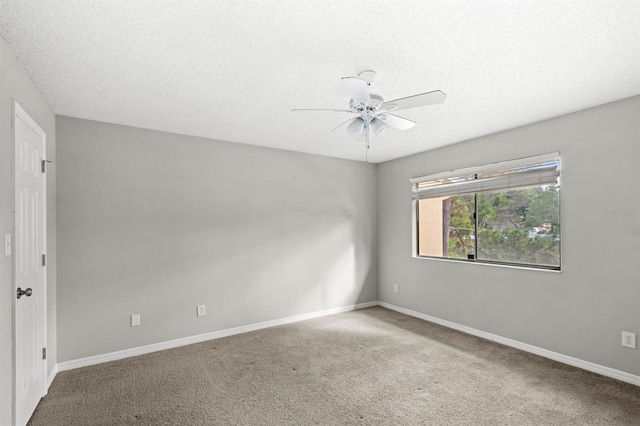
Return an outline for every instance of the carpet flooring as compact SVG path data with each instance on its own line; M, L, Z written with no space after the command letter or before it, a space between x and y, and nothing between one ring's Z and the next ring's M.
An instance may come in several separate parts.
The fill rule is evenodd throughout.
M161 425L576 425L640 425L640 388L379 307L375 307L257 331L169 350L59 373L31 419L28 426Z

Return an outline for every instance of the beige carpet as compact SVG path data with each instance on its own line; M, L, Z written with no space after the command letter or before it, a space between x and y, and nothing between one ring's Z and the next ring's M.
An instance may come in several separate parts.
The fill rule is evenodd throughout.
M297 323L60 373L34 414L29 426L152 425L549 425L640 425L640 388L455 331L382 308L377 307Z

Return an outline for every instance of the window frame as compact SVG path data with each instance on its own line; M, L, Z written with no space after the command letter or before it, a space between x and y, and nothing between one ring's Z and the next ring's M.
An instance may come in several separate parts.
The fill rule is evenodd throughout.
M508 168L513 168L530 166L547 161L558 161L558 169L557 184L560 188L561 170L561 157L559 152L555 152L536 156L520 158L519 159L494 163L481 166L455 170L418 177L410 179L412 190L412 257L418 259L425 259L483 265L497 266L522 269L562 272L562 226L560 226L558 260L558 266L550 265L478 259L477 251L478 247L478 194L495 192L491 190L469 192L474 195L474 259L445 257L419 254L420 237L419 239L420 225L419 204L420 198L416 197L414 189L417 183L438 180L436 179L454 178L477 174L481 172L490 172ZM562 196L558 200L558 213L560 220L562 224L561 203ZM523 189L527 186L514 186L509 189ZM433 197L423 197L428 199Z

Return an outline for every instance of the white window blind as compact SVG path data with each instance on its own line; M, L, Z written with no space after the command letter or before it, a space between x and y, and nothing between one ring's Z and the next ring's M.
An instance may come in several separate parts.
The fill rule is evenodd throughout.
M559 153L552 153L539 156L498 163L421 177L411 179L414 199L420 199L458 195L485 191L504 190L504 189L557 184L560 172L560 162Z

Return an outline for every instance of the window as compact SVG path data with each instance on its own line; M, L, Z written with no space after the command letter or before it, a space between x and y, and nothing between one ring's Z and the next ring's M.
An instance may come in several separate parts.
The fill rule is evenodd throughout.
M455 259L471 262L501 264L560 270L560 159L558 153L551 154L411 179L416 227L415 232L415 254L420 257Z

